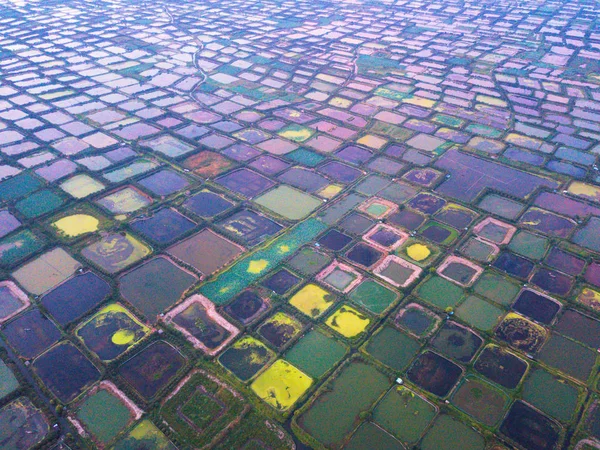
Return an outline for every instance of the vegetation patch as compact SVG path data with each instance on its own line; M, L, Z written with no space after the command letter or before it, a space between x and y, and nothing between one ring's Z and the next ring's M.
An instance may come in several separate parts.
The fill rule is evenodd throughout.
M156 450L177 450L177 448L150 420L146 419L138 423L123 439L118 441L113 448L115 450L129 450L144 449L146 448Z
M215 376L201 369L196 369L176 386L175 390L162 403L160 411L161 415L175 432L181 440L199 448L213 444L237 426L249 408L244 399L239 393Z

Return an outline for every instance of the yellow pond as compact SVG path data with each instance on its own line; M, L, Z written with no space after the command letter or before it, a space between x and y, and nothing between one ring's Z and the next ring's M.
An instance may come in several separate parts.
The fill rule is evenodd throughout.
M577 299L578 302L596 311L600 311L600 293L596 291L589 288L585 287L578 296Z
M351 307L344 305L337 310L327 319L326 324L333 329L342 335L348 338L352 338L361 334L368 327L370 320L368 317L357 310Z
M265 270L268 267L269 263L268 261L264 259L259 259L261 260L254 260L250 261L247 271L248 273L255 274L259 274Z
M573 195L574 195L596 202L600 202L600 188L596 186L576 181L572 182L568 188L568 192Z
M280 411L287 411L308 389L312 383L311 378L289 363L283 360L277 360L273 365L266 370L252 383L251 388L261 399L274 408Z
M323 198L330 199L334 197L338 194L340 193L343 188L341 186L332 184L326 186L320 190L317 194L318 195Z
M314 131L308 128L302 127L293 127L280 132L279 135L287 139L291 140L295 142L303 142L310 138L314 132Z
M85 214L76 214L61 218L53 223L56 228L65 235L69 237L73 237L92 232L97 231L99 227L99 220L95 217Z
M334 303L330 298L330 294L319 286L312 284L308 284L299 291L290 299L289 303L300 311L308 316L315 318L318 317Z
M116 331L111 338L112 342L117 345L125 345L129 344L133 341L135 337L135 333L131 330L125 329Z
M422 244L413 244L406 249L406 252L409 257L415 261L422 261L430 256L431 252L427 246Z
M344 98L338 97L333 97L328 103L333 106L346 109L347 108L349 108L352 104L353 103L349 100Z

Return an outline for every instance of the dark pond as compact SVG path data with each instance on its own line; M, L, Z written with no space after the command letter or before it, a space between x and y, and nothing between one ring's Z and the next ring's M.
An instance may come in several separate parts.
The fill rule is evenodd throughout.
M347 258L351 261L357 264L365 267L369 267L375 264L383 255L383 253L368 245L362 243L358 243L346 254Z
M408 379L422 388L438 396L443 397L447 395L454 386L462 374L461 367L441 356L430 351L428 351L419 356L407 372Z
M64 326L81 317L93 309L105 299L110 294L111 289L107 282L102 279L92 272L76 275L42 297L41 302L46 309L59 324Z
M474 368L480 373L496 383L508 389L513 389L517 387L521 380L527 369L527 363L513 354L497 346L487 346L482 352L475 363Z

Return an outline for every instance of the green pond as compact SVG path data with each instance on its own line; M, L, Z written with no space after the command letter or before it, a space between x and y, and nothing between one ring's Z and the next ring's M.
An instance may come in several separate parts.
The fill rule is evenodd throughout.
M304 248L287 263L291 268L305 275L313 276L331 262L331 257L316 250L310 247Z
M16 209L26 217L32 219L43 215L53 211L60 207L64 202L64 198L49 190L41 190L24 198L15 205Z
M399 386L393 386L375 408L373 416L373 420L378 424L404 442L411 444L415 444L420 438L425 430L437 414L437 410L435 406L419 395L405 387Z
M362 424L354 434L348 444L344 446L344 450L370 450L374 449L381 450L401 450L405 448L398 440L381 428L370 422L367 422Z
M385 326L370 339L365 348L369 354L390 368L400 371L405 369L419 350L421 345L417 340L404 334L390 326Z
M483 437L469 426L447 415L441 415L427 432L422 441L420 447L423 450L483 450L485 447L485 442Z
M331 383L331 390L322 393L319 397L299 419L300 426L322 444L333 447L337 445L358 425L360 412L368 410L371 406L391 384L390 379L375 368L362 362L356 361L346 366Z
M501 309L476 296L469 296L455 311L456 316L479 330L490 331L495 327L504 311Z
M254 200L258 204L283 217L289 220L299 220L307 216L322 204L319 199L300 191L285 185L280 186L262 195Z
M503 276L494 272L484 272L474 286L475 292L480 295L501 305L510 305L520 290L520 286L509 281Z
M353 193L331 205L319 213L320 220L328 225L332 225L342 218L346 213L365 200L363 196Z
M449 307L455 307L463 297L463 290L458 286L447 280L438 276L433 276L433 277L424 282L419 288L417 294L420 298L433 305L443 310Z
M459 409L468 414L480 423L490 427L495 426L503 417L511 401L507 394L500 390L492 386L492 384L476 377L466 377L452 395L451 403Z
M42 240L29 230L22 230L0 241L0 265L7 267L11 267L41 249L44 245Z
M13 201L29 194L38 189L42 184L41 180L27 173L23 173L0 183L0 200L5 201Z
M523 399L535 407L557 419L566 422L570 421L577 406L579 394L579 390L574 386L542 369L535 369L526 380L523 386Z
M155 322L156 316L170 307L179 300L188 288L197 281L197 277L181 268L169 260L163 257L158 257L139 266L119 278L119 288L121 295L141 312L148 319Z
M297 342L285 355L285 359L305 373L316 379L321 377L343 358L347 350L345 346L333 338L329 337L317 330L313 330L308 333ZM317 352L313 351L316 349L320 350Z
M319 163L325 159L322 155L303 148L299 148L285 155L285 158L292 161L305 166L310 167L316 167Z
M548 239L538 235L536 235L526 231L520 231L513 237L508 246L509 249L516 253L534 260L540 260L544 255L548 245Z
M471 238L463 246L460 251L463 254L469 258L479 262L488 262L492 257L494 248L489 244L481 240L477 239Z
M16 390L20 386L15 376L10 368L0 359L0 399L4 398Z
M87 429L103 443L107 443L113 439L127 424L131 417L130 412L120 399L117 398L105 389L101 389L86 399L81 405L77 413L78 418L83 422Z
M554 333L546 342L538 354L539 360L552 367L583 382L587 381L597 360L598 352L590 349L576 342Z
M370 280L366 280L349 293L349 298L355 303L376 314L380 314L386 310L396 299L398 295L389 289L374 281Z

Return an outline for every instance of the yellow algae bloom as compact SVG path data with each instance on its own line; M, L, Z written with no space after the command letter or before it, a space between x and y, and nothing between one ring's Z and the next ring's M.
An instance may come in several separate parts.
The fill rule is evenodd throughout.
M379 149L383 147L388 141L378 136L368 134L360 138L357 142L358 143L374 149Z
M251 336L245 336L234 344L231 348L238 349L249 350L247 354L241 358L252 364L259 364L264 365L275 356L275 353L269 349L259 340ZM259 351L263 349L263 352Z
M310 138L313 135L314 131L308 128L300 127L292 127L294 128L289 128L278 133L280 136L295 142L303 142Z
M586 287L581 290L581 292L577 298L577 301L586 306L596 311L600 311L600 293L596 291Z
M330 199L334 197L342 190L342 186L331 184L333 185L328 185L326 186L317 193L320 197L328 199Z
M111 342L116 345L125 347L126 349L134 345L150 332L150 328L137 319L132 313L119 303L113 303L106 306L77 328L76 333L77 337L87 344L85 337L88 329L99 329L107 325L115 324L121 327L113 333L110 337ZM96 350L93 350L101 360L109 360L108 355L100 353Z
M435 105L436 101L428 99L421 97L416 96L414 97L406 98L402 100L405 103L407 103L427 108L431 108Z
M524 324L535 330L542 335L546 335L546 329L539 324L535 323L521 315L513 312L509 312L505 317L502 322L505 323L516 321L514 322L520 322Z
M344 108L348 108L353 104L350 100L338 97L333 97L329 102L329 104L336 107Z
M344 305L337 310L327 319L326 324L333 329L342 335L348 338L352 338L357 336L364 332L370 322L369 318L354 308Z
M409 257L415 261L422 261L429 257L431 253L430 249L426 245L420 244L413 244L406 249L406 252Z
M132 343L135 337L135 333L131 330L127 329L121 329L116 332L112 335L111 340L114 344L119 345L126 345Z
M582 197L590 200L596 202L600 202L600 188L596 186L576 181L571 183L567 190L570 194Z
M543 144L543 141L526 136L515 133L509 133L505 138L506 142L521 146L528 148L537 149Z
M251 389L264 401L271 406L279 411L285 411L295 404L298 399L305 393L312 384L312 379L301 371L286 361L282 360L277 360L274 364L257 377L255 381L251 384Z
M268 260L263 259L259 259L261 260L256 260L250 261L247 271L248 273L255 274L259 274L265 270L269 264Z
M289 301L290 304L306 315L314 318L318 317L333 304L333 300L328 299L330 296L328 292L316 285L312 284L308 284L295 294Z
M278 252L281 254L289 253L290 249L289 245L283 244L278 247Z
M284 334L287 336L292 336L303 328L303 325L299 321L285 313L281 312L278 312L270 318L265 321L264 324L270 324L278 327L287 325L288 327Z
M85 214L76 214L74 215L64 217L54 222L53 225L65 235L69 237L74 237L91 232L98 231L100 221L95 217Z
M497 98L484 95L477 95L476 100L482 103L488 104L489 105L503 107L507 107L507 106L506 102L502 100Z
M157 427L151 422L147 419L144 419L137 425L135 427L129 434L130 437L138 441L146 439L150 440L157 446L153 448L161 449L173 448L165 444L171 444Z

